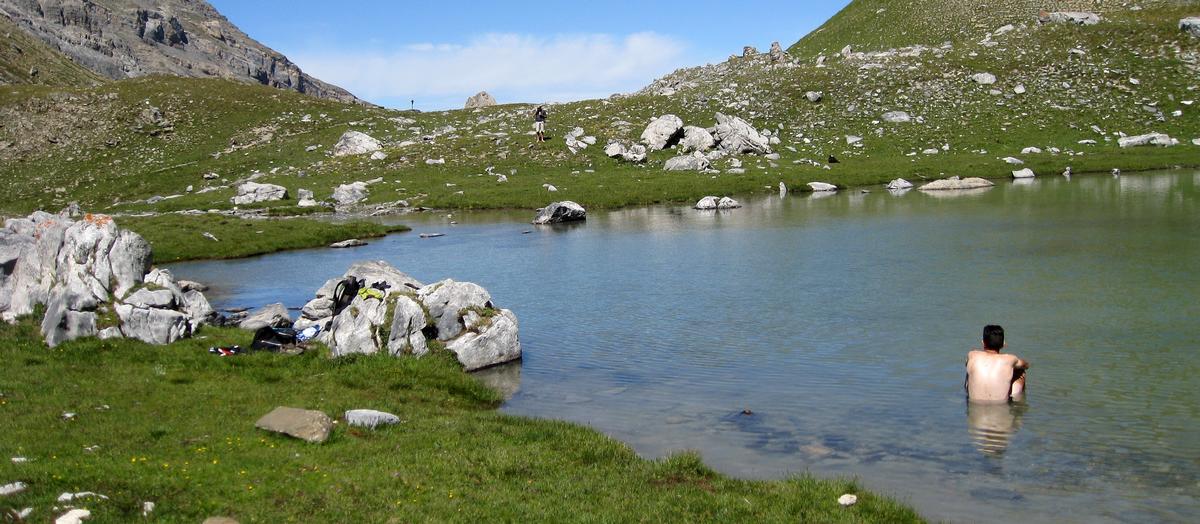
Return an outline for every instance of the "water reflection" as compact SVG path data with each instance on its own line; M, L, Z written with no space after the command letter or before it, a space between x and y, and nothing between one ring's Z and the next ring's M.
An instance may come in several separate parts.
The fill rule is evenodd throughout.
M967 402L967 420L970 435L978 450L985 455L997 457L1002 456L1008 448L1011 441L1022 425L1022 419L1028 410L1028 404L1024 401L1007 403L983 403Z
M522 362L520 360L476 371L472 375L485 385L499 393L505 401L511 400L520 390Z
M990 191L993 187L983 187L985 188L964 189L944 190L922 191L922 194L938 199L954 199L968 197L976 197L984 195Z

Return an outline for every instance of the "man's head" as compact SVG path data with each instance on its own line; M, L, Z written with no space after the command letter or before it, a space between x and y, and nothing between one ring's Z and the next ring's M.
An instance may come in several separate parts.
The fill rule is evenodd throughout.
M983 328L982 341L985 349L999 351L1005 346L1004 335L1004 331L1002 327L998 325L988 325Z

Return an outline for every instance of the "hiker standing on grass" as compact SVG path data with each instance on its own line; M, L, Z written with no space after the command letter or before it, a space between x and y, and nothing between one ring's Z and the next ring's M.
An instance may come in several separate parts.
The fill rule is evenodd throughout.
M545 124L547 116L547 113L544 106L539 106L534 112L534 129L536 133L537 142L545 142Z

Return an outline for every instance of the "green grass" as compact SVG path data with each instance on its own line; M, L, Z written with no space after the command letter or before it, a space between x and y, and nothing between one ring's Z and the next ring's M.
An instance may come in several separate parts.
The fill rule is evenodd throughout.
M642 460L626 446L584 427L562 422L511 417L497 412L498 396L465 373L445 350L423 359L374 356L331 360L314 351L295 358L265 353L225 359L207 354L209 345L249 342L249 332L206 328L200 338L160 348L127 341L78 340L50 351L42 344L32 321L0 326L0 358L6 369L0 377L0 457L0 482L24 481L28 491L0 500L0 509L34 507L33 520L49 520L56 496L64 492L95 491L111 499L80 504L93 512L93 523L138 521L144 500L157 503L153 521L198 522L211 515L231 516L243 522L518 522L664 522L919 522L915 512L889 499L862 491L854 482L800 477L774 482L735 480L712 471L692 452L661 460ZM254 421L279 405L319 410L336 417L346 409L371 408L397 413L404 422L375 432L337 425L329 442L317 446L254 429ZM859 504L843 509L835 500L843 493L858 493ZM17 455L31 460L21 465L8 461ZM73 420L62 420L63 412L78 413Z
M406 225L383 225L366 221L330 222L305 218L265 219L248 219L218 215L183 216L179 215L161 215L150 217L122 217L117 220L118 224L140 234L151 244L155 262L162 263L203 259L228 259L266 254L285 250L320 247L351 238L367 239L410 230ZM216 237L216 241L204 236L206 232Z

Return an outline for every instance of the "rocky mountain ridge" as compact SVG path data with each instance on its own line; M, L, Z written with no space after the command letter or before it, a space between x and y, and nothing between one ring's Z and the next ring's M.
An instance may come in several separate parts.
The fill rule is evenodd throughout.
M204 0L0 0L0 17L6 18L25 32L36 37L69 57L75 62L104 77L115 80L161 74L188 77L215 77L256 83L299 92L320 98L356 103L362 102L345 90L308 75L286 57L249 37Z

